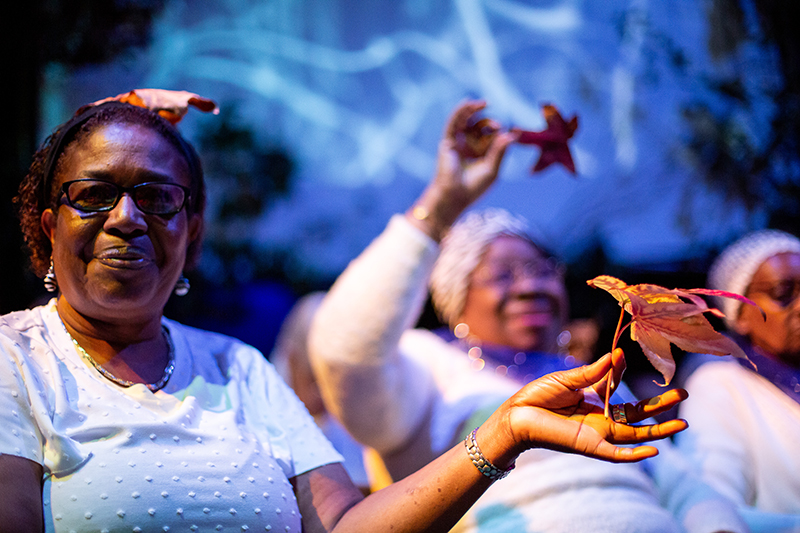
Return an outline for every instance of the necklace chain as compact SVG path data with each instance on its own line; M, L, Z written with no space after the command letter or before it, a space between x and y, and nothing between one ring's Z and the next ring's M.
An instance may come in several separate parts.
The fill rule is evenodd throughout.
M82 357L105 378L123 387L127 388L138 383L119 378L115 376L94 360L88 353L69 332L62 320L62 326ZM175 360L174 346L168 329L162 324L162 333L168 345L168 363L160 380L154 383L145 383L144 385L154 393L165 386L169 380L174 370Z

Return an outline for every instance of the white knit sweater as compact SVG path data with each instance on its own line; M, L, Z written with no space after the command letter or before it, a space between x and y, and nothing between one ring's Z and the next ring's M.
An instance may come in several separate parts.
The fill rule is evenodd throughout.
M748 524L753 532L775 533L800 531L800 418L800 405L763 377L726 358L715 358L714 362L705 363L692 373L685 385L690 395L680 408L680 415L689 422L690 428L677 439L679 446L697 464L697 469L709 483L744 509Z

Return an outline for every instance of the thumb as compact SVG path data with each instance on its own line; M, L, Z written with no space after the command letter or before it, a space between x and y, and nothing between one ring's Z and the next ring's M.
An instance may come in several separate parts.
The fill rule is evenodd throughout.
M612 353L607 353L595 362L591 364L560 372L554 375L563 385L572 390L576 390L585 388L595 384L602 380L608 373L612 366Z

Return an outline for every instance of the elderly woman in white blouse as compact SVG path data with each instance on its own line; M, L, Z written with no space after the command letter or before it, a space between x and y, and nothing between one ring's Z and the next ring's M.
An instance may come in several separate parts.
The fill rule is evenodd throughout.
M651 447L623 448L612 443L635 443L671 435L686 427L680 420L645 428L609 421L584 393L599 385L610 371L619 376L624 364L619 356L609 356L590 368L548 377L523 389L496 412L466 446L462 442L412 476L365 499L347 475L336 452L299 401L260 352L232 338L187 327L162 316L171 293L183 294L189 287L182 273L196 261L203 226L204 188L199 158L173 125L160 115L175 119L175 106L150 110L166 98L143 91L83 108L48 139L36 156L18 197L22 225L34 269L57 296L45 305L0 317L0 527L4 532L75 531L446 531L524 448L550 447L616 461L635 461L655 453ZM187 104L207 106L198 96L183 94ZM512 139L498 139L496 154ZM674 397L652 409L675 405Z

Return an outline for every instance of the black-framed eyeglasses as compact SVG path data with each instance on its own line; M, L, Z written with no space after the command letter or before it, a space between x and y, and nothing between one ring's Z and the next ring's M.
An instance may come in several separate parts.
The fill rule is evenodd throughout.
M132 187L122 187L112 182L90 178L70 181L63 183L60 189L66 198L67 204L76 209L85 212L105 212L114 209L124 193L129 194L138 208L144 213L153 215L168 216L176 214L182 210L190 196L190 189L178 184L166 182L149 182L138 184Z
M781 280L775 283L755 283L750 286L748 292L756 292L765 294L771 299L779 304L783 309L792 304L800 295L800 279L788 279L786 280Z

